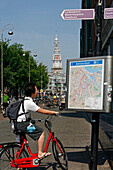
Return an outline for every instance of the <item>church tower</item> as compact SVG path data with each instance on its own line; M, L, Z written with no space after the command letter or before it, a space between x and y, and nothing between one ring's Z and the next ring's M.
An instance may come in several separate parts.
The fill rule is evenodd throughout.
M53 50L54 53L52 59L52 70L53 74L60 73L62 73L62 61L60 52L58 39L57 36L57 32L56 35L54 45L54 52Z

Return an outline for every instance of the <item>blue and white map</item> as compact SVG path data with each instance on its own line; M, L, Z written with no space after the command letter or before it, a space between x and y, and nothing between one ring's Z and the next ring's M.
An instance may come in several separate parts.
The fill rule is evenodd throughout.
M77 109L97 109L102 110L103 108L103 92L104 66L104 60L89 60L91 61L85 60L87 61L82 61L70 62L69 79L69 83L68 108Z

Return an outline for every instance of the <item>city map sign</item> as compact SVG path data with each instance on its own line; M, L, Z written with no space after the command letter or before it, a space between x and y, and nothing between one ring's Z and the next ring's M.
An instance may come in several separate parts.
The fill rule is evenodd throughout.
M113 61L113 57L109 56L105 56L107 57L94 57L81 59L71 60L67 60L67 88L66 105L66 109L81 111L85 111L104 112L112 112L112 83L113 85L112 79Z
M80 19L84 20L87 20L94 19L95 14L95 10L93 9L70 9L68 10L69 9L65 10L61 13L61 17L65 20L82 20Z

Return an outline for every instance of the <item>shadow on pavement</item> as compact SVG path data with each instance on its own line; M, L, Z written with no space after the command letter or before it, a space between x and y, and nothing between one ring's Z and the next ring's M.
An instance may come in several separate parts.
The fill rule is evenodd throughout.
M82 112L75 112L69 113L68 111L68 113L64 111L59 113L61 114L59 115L66 117L71 117L75 118L73 117L78 118L85 118L87 122L88 121L90 123L91 123L92 113Z
M85 163L89 165L90 163L90 159L91 151L88 150L91 149L87 146L85 147L77 147L79 148L75 147L71 147L72 149L76 149L75 148L80 150L81 148L81 150L85 149L85 151L73 152L67 152L68 157L68 161L72 161L76 162ZM99 157L98 161L98 165L103 165L104 164L106 160L106 156L104 155L103 151L99 151L98 154L98 159ZM69 147L64 147L67 148L71 148Z
M49 164L45 164L38 166L40 167L33 168L29 168L29 170L46 170L50 168L53 170L61 170L61 169L58 164L59 163L47 163Z
M84 147L64 147L68 149L74 149L83 150L85 151L71 152L67 152L68 159L69 163L70 161L75 162L83 163L88 164L89 167L90 165L90 156L91 154L90 147L88 146ZM57 163L50 163L46 164L45 162L45 164L38 166L40 167L34 168L29 169L31 170L35 170L35 169L39 170L38 169L42 170L46 170L50 168L53 170L59 170L61 169ZM100 150L98 153L98 157L99 157L98 161L98 165L104 165L104 164L106 160L106 158L102 151Z

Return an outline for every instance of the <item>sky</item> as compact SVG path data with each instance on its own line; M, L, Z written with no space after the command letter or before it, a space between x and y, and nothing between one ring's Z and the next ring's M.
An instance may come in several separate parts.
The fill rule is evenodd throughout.
M10 45L14 43L22 44L24 50L29 50L31 51L31 55L33 55L33 53L37 53L37 58L36 56L35 60L42 63L48 66L48 70L50 73L52 66L52 58L54 47L54 42L56 34L57 33L62 60L63 68L63 72L66 72L66 65L67 59L72 59L79 58L80 56L80 33L81 21L73 20L69 21L65 20L62 19L61 14L63 10L68 9L81 9L81 1L83 0L1 0L0 11L0 27L1 31L5 26L5 28L3 32L3 38L10 39L11 39L9 46ZM13 29L13 35L11 36L8 35L9 28L11 28L13 23L14 28ZM6 26L7 24L11 24L10 26Z

